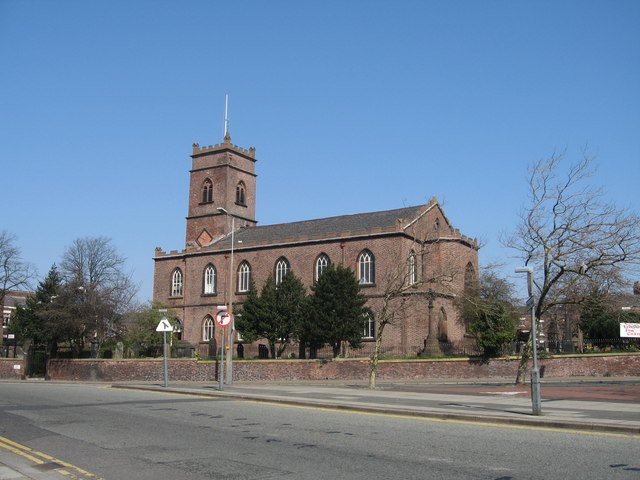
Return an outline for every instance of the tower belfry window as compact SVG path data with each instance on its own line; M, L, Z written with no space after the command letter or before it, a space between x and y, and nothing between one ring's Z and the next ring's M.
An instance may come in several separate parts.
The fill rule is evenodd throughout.
M213 184L211 180L210 179L206 179L203 183L202 192L202 203L211 203L213 200Z
M245 205L246 204L245 199L245 185L243 181L239 182L236 188L236 203L241 205Z

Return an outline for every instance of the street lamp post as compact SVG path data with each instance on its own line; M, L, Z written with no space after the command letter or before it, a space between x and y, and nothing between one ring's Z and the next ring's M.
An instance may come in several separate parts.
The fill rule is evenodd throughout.
M231 243L230 262L228 280L228 308L232 318L229 330L226 360L226 370L227 384L233 384L233 378L233 337L235 329L235 325L233 309L233 274L234 264L235 222L235 216L222 207L218 207L217 210L231 217L232 222L231 229Z
M527 307L531 312L531 332L533 355L533 368L531 372L531 387L532 413L535 415L541 415L540 380L537 358L537 335L535 309L535 302L533 290L533 275L534 271L533 267L527 266L523 267L517 267L515 270L516 273L527 273L528 293L529 297L527 301Z

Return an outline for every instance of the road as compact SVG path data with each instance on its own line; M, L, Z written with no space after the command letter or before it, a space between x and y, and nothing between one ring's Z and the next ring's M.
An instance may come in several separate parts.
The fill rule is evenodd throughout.
M232 479L236 480L281 478L302 479L332 478L343 479L550 479L557 478L600 479L640 479L640 438L601 434L564 432L526 427L491 426L478 424L285 406L226 399L214 399L163 393L111 389L100 385L48 383L5 383L0 383L0 436L74 465L107 480Z

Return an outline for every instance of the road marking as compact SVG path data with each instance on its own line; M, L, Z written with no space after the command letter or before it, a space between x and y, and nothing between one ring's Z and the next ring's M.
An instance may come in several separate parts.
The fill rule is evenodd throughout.
M105 480L105 479L62 460L57 459L51 456L15 442L5 437L0 436L0 448L7 450L31 461L37 465L51 464L52 468L49 469L55 471L74 480ZM59 466L54 466L54 464Z
M372 412L361 411L356 409L344 408L317 407L309 405L301 405L283 404L283 403L244 399L245 402L267 404L274 406L305 409L311 409L330 412L341 412L362 415L387 417L426 421L446 423L452 423L491 427L543 431L588 435L615 437L640 439L640 435L631 433L627 434L621 433L601 432L589 431L558 427L549 427L529 425L520 425L496 423L480 421L453 419L445 419L433 417L429 417L427 413L423 415L407 415L390 413Z

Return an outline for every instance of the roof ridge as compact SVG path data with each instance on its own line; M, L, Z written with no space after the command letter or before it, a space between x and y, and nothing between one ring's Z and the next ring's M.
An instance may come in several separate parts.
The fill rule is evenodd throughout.
M326 220L341 218L353 217L360 216L372 215L384 213L390 213L396 211L409 210L418 208L425 207L430 204L421 204L412 206L399 208L395 209L375 211L376 212L366 212L347 214L325 217L303 220L294 221L290 222L284 222L272 224L249 226L244 228L257 229L271 227L282 225L288 225Z

